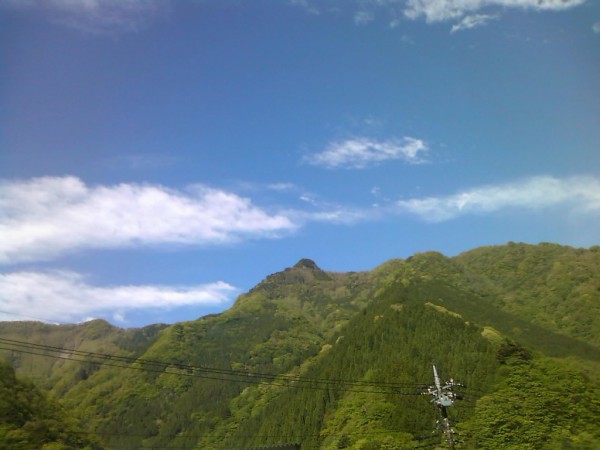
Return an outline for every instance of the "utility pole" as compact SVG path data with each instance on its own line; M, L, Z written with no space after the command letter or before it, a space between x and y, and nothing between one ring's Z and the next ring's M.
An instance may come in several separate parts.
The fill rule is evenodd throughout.
M451 450L455 449L454 431L451 427L447 409L453 405L455 400L463 398L454 391L454 387L465 387L463 384L454 382L452 378L447 382L442 385L435 365L433 365L434 385L428 387L424 393L424 394L433 396L432 402L440 411L441 419L440 423L445 439Z

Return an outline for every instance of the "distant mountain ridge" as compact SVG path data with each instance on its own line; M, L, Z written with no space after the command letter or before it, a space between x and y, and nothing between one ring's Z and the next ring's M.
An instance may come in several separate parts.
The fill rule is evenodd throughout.
M268 276L248 293L240 295L230 310L187 322L122 331L101 320L74 326L57 326L28 322L0 323L0 338L136 359L167 362L172 369L148 371L141 362L133 370L97 362L85 363L6 350L0 353L10 364L56 398L105 448L166 447L195 448L248 448L296 442L307 448L418 448L424 435L429 439L438 413L420 394L424 383L431 383L432 360L443 374L467 382L467 401L451 410L464 448L593 448L600 436L596 419L600 414L600 247L581 249L546 243L536 245L509 243L505 245L478 248L450 258L436 252L418 253L406 259L393 259L370 271L343 273L324 271L311 259L301 259L294 266ZM399 382L404 388L394 391L387 387ZM351 380L353 388L344 387L340 380ZM438 434L432 435L439 445L445 445Z

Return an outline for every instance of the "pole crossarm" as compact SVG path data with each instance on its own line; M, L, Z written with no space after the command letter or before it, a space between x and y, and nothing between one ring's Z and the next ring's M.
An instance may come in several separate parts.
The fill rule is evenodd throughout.
M432 404L439 409L441 418L438 422L438 426L445 437L446 441L451 449L455 449L454 429L452 428L447 409L452 406L456 400L462 400L462 395L454 390L457 388L466 388L464 384L455 381L451 379L442 384L435 365L433 365L434 384L429 386L424 390L423 394L432 396Z

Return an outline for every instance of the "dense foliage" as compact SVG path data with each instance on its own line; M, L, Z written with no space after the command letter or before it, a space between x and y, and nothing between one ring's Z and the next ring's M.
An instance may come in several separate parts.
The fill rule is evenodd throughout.
M26 450L39 449L43 450L100 449L99 445L94 443L82 429L74 418L69 417L60 405L50 399L31 383L16 377L13 368L4 362L0 361L0 448L16 450Z
M516 316L526 318L534 324L592 344L600 348L600 246L595 246L587 250L544 243L538 246L510 243L504 246L484 247L464 253L453 260L466 272L479 279L470 281L495 297L494 302L504 310Z
M18 371L31 377L35 383L59 397L66 410L78 417L89 432L98 434L107 448L166 447L209 449L250 448L296 442L304 448L418 448L447 445L434 428L439 413L422 394L423 386L431 384L433 362L443 377L453 377L467 384L464 399L450 409L450 417L462 448L593 448L600 439L598 389L600 385L600 248L576 249L551 244L529 245L512 243L502 246L479 248L450 259L433 251L389 262L369 272L339 273L321 271L311 260L301 260L296 266L269 276L224 313L170 326L158 325L138 330L119 330L100 320L77 326L54 326L30 323L0 323L0 336L68 348L168 362L174 367L208 367L224 371L209 374L195 371L131 370L95 362L82 363L11 352L2 354ZM314 380L314 384L274 382L272 378L247 378L225 374L235 373L296 375ZM351 380L365 383L359 389L320 380ZM401 383L403 388L386 389L386 383Z
M592 449L598 447L598 430L597 419L600 415L600 393L596 387L591 387L586 379L577 371L546 358L538 358L531 360L521 354L513 355L505 359L501 380L496 386L495 391L478 400L475 413L465 426L469 444L481 448L505 448L534 450L539 448L564 449Z

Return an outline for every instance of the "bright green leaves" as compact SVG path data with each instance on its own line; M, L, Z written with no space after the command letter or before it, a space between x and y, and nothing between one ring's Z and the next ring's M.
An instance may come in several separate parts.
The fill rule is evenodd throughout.
M485 396L478 400L475 415L464 425L471 444L480 448L534 449L549 448L595 448L593 447L577 447L576 443L600 441L600 433L596 421L600 414L600 395L581 374L547 358L534 359L530 361L519 352L513 351L509 356L505 356L506 367L504 376L494 392Z
M13 369L7 364L0 360L0 448L15 450L29 450L33 449L56 450L68 450L101 448L95 444L83 433L74 419L68 417L60 405L49 399L32 384L16 378Z

